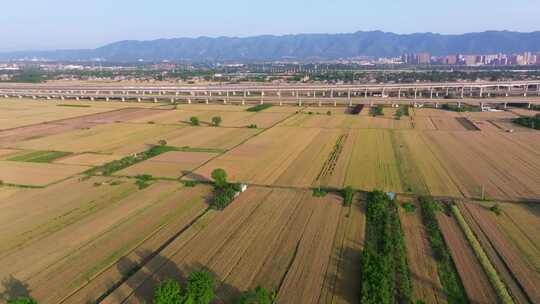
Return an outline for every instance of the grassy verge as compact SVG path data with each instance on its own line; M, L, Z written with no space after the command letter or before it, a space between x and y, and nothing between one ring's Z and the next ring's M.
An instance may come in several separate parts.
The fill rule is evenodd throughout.
M211 153L217 153L222 154L220 153L224 153L228 150L213 148L198 148L186 146L183 147L175 148L175 150L173 151L189 152Z
M397 209L397 203L391 200L384 192L376 191L368 193L367 204L366 246L362 254L361 282L361 303L411 303L411 290L408 267L406 256L406 250Z
M148 150L134 155L125 157L119 160L112 161L101 166L90 169L85 172L85 174L90 175L103 175L108 176L115 172L123 169L135 164L167 152L174 151L179 151L179 148L175 147L167 146L154 146Z
M502 303L514 303L512 298L509 293L505 285L499 276L496 270L491 263L487 255L481 246L475 235L466 222L457 206L453 205L451 208L453 215L454 215L467 238L477 258L480 262L492 285L496 291L499 298Z
M533 117L522 117L514 119L513 122L522 126L533 129L540 130L540 114Z
M272 104L268 104L269 103L265 104L261 104L251 107L247 109L246 110L246 111L251 112L259 112L269 108L272 107Z
M72 154L71 152L51 151L35 151L26 153L12 157L7 160L11 161L28 162L45 163L49 163L59 158Z
M427 198L421 197L420 202L421 206L422 220L427 232L429 242L434 254L435 259L437 263L438 275L443 287L445 293L447 297L448 303L452 304L456 303L468 303L468 299L465 292L463 285L459 276L440 230L436 217L436 212L438 212L440 207L437 203Z

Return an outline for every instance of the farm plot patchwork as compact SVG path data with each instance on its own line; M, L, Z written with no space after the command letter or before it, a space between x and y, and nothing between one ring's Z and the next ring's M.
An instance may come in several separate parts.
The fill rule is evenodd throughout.
M176 178L182 176L218 155L217 153L190 152L170 151L149 159L126 168L115 173L115 175L126 176L133 176L145 174L149 174L155 177L161 177Z
M88 181L80 182L76 180L70 181L72 188L86 193L87 197L81 198L79 191L76 195L66 195L59 200L46 200L49 204L48 208L44 207L32 212L39 212L43 218L41 223L30 222L26 214L9 212L7 216L16 216L17 221L12 224L10 236L22 236L6 243L11 246L5 249L0 256L0 277L4 278L9 274L27 283L32 291L32 296L44 303L56 303L85 284L110 266L115 264L124 255L137 248L149 238L168 225L182 219L183 224L175 227L180 229L206 210L205 198L209 193L209 187L182 188L176 183L159 182L142 191L136 191L132 182L124 181L119 185L104 185L96 187L94 183L106 181L102 178L94 178ZM18 198L16 203L32 209L35 196L53 196L58 194L58 188L51 190L47 189L37 193L29 193ZM177 232L173 229L150 247L141 247L150 250L162 244L163 240Z
M169 255L156 258L107 298L104 303L112 303L125 299L129 302L140 303L151 298L157 280L167 277L172 277L183 281L187 273L204 267L212 272L217 280L217 296L223 301L230 303L237 299L241 291L261 285L269 289L278 291L278 303L313 303L317 301L325 279L325 274L342 208L337 197L315 198L307 191L260 188L252 187L219 215L215 217L198 232L189 239L178 238L165 249Z
M321 129L276 127L269 130L253 138L232 150L218 157L194 172L196 176L209 180L211 171L217 168L224 168L232 180L269 185L275 183L304 150L320 133ZM317 169L322 167L322 162ZM325 162L323 157L320 161ZM309 166L314 164L305 164Z
M168 141L168 145L178 147L207 148L225 149L230 149L238 145L262 131L256 129L238 128L224 128L202 127L185 127L176 129L168 134L161 136Z
M198 117L202 125L210 125L212 117L219 116L223 119L221 125L225 127L245 127L249 125L254 124L261 128L265 128L270 127L279 121L282 120L289 115L285 113L267 113L263 112L257 113L252 113L244 111L240 111L239 109L225 111L221 110L196 110L195 108L192 110L173 110L164 112L160 114L134 119L130 122L146 122L151 121L160 124L190 124L190 117Z

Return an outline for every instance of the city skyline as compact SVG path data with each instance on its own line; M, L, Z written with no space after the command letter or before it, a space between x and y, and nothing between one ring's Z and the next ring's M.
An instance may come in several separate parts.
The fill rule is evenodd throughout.
M510 6L501 1L482 1L468 2L462 0L437 4L437 8L433 8L431 2L425 0L397 3L387 0L368 4L349 0L330 3L326 1L305 1L287 2L280 0L268 4L254 3L245 0L229 1L225 3L179 3L172 1L163 1L150 3L121 1L107 2L103 0L94 1L91 6L84 7L66 0L59 0L49 3L34 0L4 3L4 10L9 13L4 18L0 33L3 39L0 51L94 48L120 40L150 40L164 38L208 36L212 37L227 36L238 37L308 33L340 33L375 30L401 34L431 32L446 34L457 34L490 30L504 30L528 32L540 29L540 21L536 17L540 10L533 0L517 0Z

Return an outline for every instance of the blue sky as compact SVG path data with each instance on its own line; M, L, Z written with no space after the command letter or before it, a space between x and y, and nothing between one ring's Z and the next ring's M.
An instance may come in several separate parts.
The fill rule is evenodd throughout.
M540 30L540 6L537 0L446 0L378 0L374 1L356 0L216 0L212 1L156 0L15 0L2 1L0 23L0 51L37 49L88 48L98 47L110 42L127 39L147 40L161 38L211 36L247 36L265 34L324 33L354 32L360 30L380 30L401 33L423 32L456 33L490 30L502 30L531 31Z

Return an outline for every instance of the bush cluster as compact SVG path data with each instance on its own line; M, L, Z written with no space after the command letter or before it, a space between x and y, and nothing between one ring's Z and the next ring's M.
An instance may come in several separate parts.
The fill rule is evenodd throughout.
M242 294L242 295L238 303L241 304L272 304L275 302L276 294L275 292L271 292L260 286L252 290L250 290Z
M236 195L236 193L240 192L241 188L240 184L236 183L229 183L227 180L227 174L224 169L219 168L212 171L212 176L215 185L214 190L214 197L211 204L211 207L218 210L222 210L228 206L234 199Z
M246 110L246 111L251 112L257 112L262 111L271 107L272 107L272 104L267 103L265 104L261 104L251 107L247 109Z
M209 272L203 271L192 272L188 279L186 287L183 289L177 281L170 279L165 280L154 289L154 304L209 304L214 298L214 281L213 277Z

